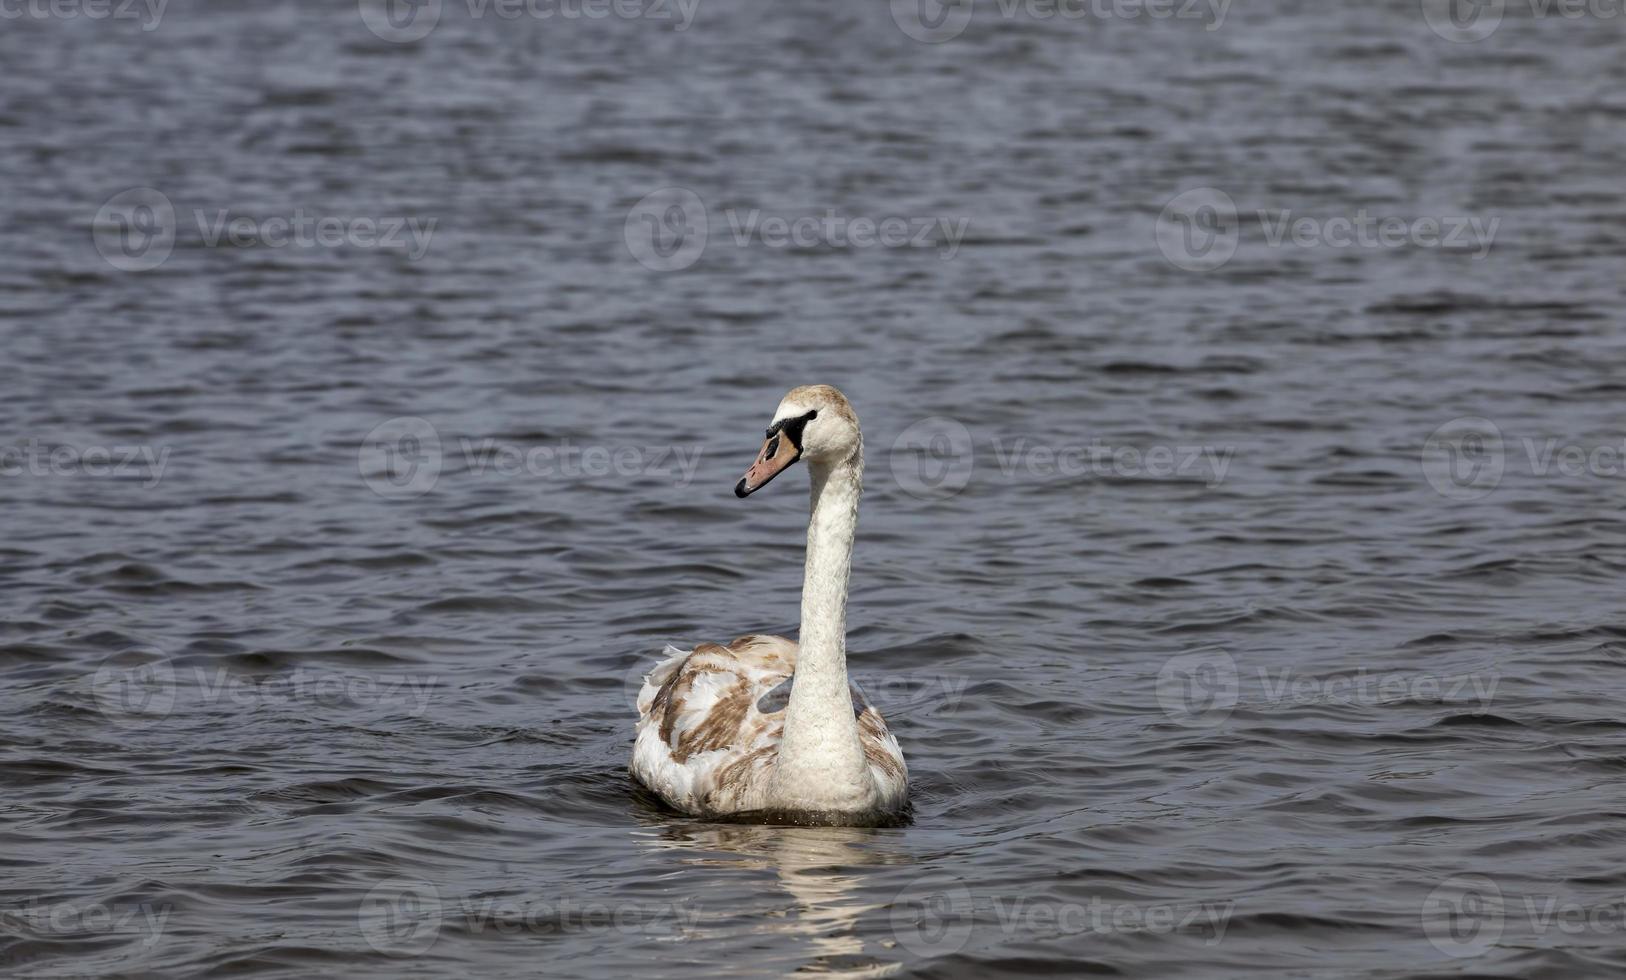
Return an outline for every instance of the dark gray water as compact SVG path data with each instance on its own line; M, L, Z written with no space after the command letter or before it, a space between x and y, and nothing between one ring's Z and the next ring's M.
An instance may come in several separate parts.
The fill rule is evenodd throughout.
M1129 17L1121 6L950 10L933 34L902 4L700 2L599 18L446 3L391 11L348 3L169 3L158 19L121 0L112 8L10 4L3 11L0 462L0 974L7 976L1023 976L1234 977L1608 976L1626 967L1626 613L1622 613L1626 220L1626 23L1514 2L1489 38L1435 33L1418 2L1238 2L1222 19ZM627 781L635 676L663 647L794 628L806 497L799 472L745 502L730 493L783 391L805 381L841 385L862 415L869 459L850 611L851 664L901 741L913 774L913 823L880 831L716 825L665 814Z

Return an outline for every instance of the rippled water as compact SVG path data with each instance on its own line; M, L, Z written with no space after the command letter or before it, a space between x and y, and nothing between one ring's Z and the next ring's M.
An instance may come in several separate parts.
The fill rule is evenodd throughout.
M5 457L0 457L0 972L7 976L1031 976L1608 976L1626 967L1626 620L1620 605L1626 102L1622 20L1510 8L1491 37L1443 39L1416 3L1238 3L1206 21L980 3L912 40L908 4L763 5L724 0L642 17L504 16L447 0L427 36L371 5L172 2L157 20L30 8L0 24ZM869 465L849 613L851 664L902 742L913 776L913 822L877 831L720 825L666 814L626 778L636 677L663 646L796 628L805 475L742 502L730 494L782 392L812 380L841 385L863 417Z

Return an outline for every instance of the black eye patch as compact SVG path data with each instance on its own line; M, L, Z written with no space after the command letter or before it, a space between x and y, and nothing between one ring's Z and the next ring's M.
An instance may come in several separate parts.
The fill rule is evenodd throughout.
M813 410L798 418L781 420L773 424L766 432L766 437L771 438L777 433L783 432L795 447L800 451L802 444L802 433L806 424L817 417L817 410Z

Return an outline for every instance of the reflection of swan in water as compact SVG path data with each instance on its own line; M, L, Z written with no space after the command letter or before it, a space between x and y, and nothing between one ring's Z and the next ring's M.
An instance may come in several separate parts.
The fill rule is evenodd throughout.
M886 850L884 832L859 827L800 827L735 824L664 825L660 836L641 839L645 846L690 854L676 857L681 864L774 871L782 888L794 899L786 914L767 917L753 924L755 930L806 939L809 945L796 972L857 978L882 977L894 974L901 966L889 950L872 941L869 952L857 928L861 919L886 919L887 901L863 901L859 896L869 878L862 868L913 862L911 856Z

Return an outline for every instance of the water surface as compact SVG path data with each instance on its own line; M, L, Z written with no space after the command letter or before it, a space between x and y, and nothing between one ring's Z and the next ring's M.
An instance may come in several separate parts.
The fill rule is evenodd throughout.
M457 0L421 41L380 39L352 4L173 2L152 31L130 18L21 17L0 28L8 81L0 93L5 476L0 477L0 972L12 977L665 976L1571 977L1619 972L1626 857L1626 619L1621 612L1621 425L1626 69L1620 20L1523 15L1476 44L1443 41L1412 2L1234 4L1223 21L1037 17L983 3L958 38L918 44L883 5L701 3L684 31L660 20L474 16ZM851 664L898 734L913 775L913 822L874 831L720 825L664 813L626 779L635 679L664 646L795 630L806 501L799 472L745 502L730 493L784 390L815 380L842 386L863 418L869 460L849 612ZM1337 247L1271 240L1269 216L1497 222L1492 242ZM832 215L927 229L926 247L780 242L763 219ZM270 244L271 220L335 219L334 243Z

